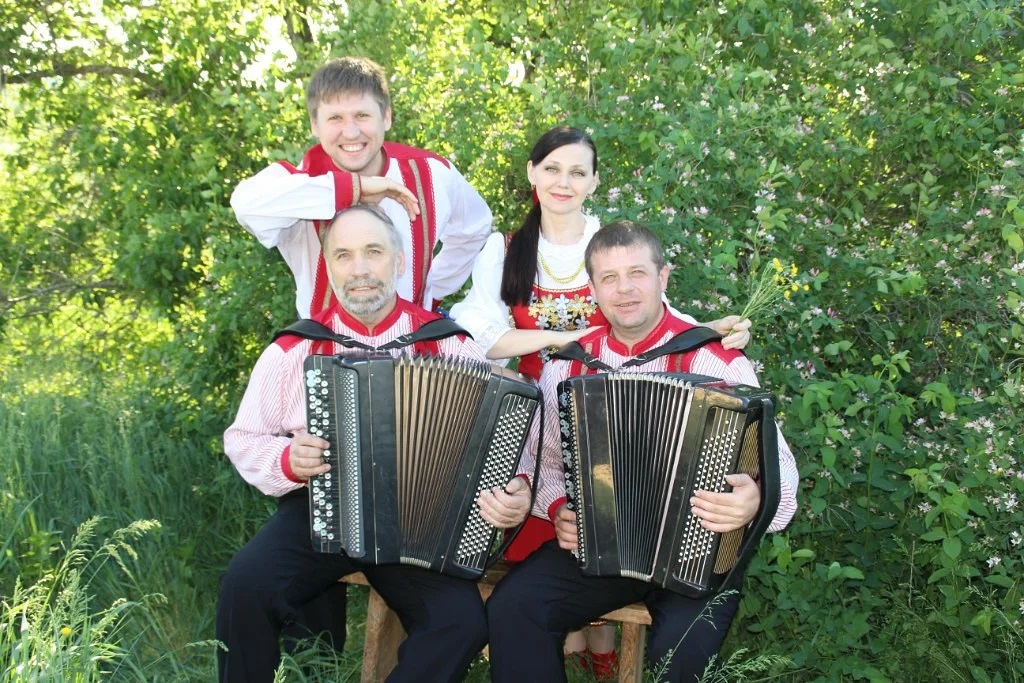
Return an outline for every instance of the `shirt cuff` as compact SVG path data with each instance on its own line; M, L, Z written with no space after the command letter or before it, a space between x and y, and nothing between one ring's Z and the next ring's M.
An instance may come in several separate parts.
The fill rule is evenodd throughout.
M285 477L291 481L302 484L306 483L305 481L297 477L293 472L290 466L290 443L282 452L280 461L282 470Z
M563 496L556 499L548 508L548 517L551 522L554 523L556 514L558 509L567 502L567 498Z

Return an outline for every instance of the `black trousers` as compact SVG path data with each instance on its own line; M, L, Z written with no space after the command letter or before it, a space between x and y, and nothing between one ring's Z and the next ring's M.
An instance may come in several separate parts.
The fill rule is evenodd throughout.
M583 576L572 553L559 548L556 541L549 541L511 570L498 585L487 603L487 613L490 626L490 657L492 681L496 683L519 683L523 681L565 681L562 643L567 632L580 627L609 611L637 601L644 601L653 617L647 649L647 664L653 672L664 672L658 680L690 683L699 680L712 656L718 653L738 606L739 592L708 599L692 599L634 579Z
M250 541L233 557L222 579L216 619L216 636L228 649L217 654L221 681L236 683L271 683L280 660L281 636L315 635L322 626L327 629L336 648L344 645L345 601L336 604L333 611L325 598L342 594L345 586L337 584L340 577L360 570L398 616L409 637L399 649L399 664L387 680L392 683L407 681L459 681L486 641L487 633L484 606L474 583L411 566L364 566L343 555L324 554L313 551L310 541L308 496L304 490L282 497L276 512Z

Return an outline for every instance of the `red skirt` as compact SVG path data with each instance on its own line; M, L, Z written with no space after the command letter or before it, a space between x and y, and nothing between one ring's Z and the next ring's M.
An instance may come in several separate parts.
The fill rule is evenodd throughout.
M521 562L544 543L555 538L554 526L552 522L530 515L510 546L506 550L504 556L505 560L510 563Z

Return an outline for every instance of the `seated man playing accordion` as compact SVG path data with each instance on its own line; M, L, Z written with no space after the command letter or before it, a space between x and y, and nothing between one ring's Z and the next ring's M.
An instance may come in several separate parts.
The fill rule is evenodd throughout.
M567 508L557 388L565 379L591 371L581 360L553 360L545 367L540 381L547 415L543 434L541 472L532 514L553 521L557 538L540 547L501 581L487 604L492 679L497 682L565 681L562 641L566 633L620 607L640 600L646 603L653 619L647 650L648 666L659 672L667 659L666 680L696 682L720 649L738 606L742 567L732 574L721 595L690 597L632 577L585 575L574 553L578 543L577 514ZM646 354L693 326L674 316L661 299L669 274L658 239L649 229L626 220L604 226L595 234L586 251L585 263L597 304L610 324L579 339L582 354L604 367L618 369L641 354ZM722 534L747 527L758 513L762 498L759 482L747 474L737 473L724 476L731 492L693 491L689 509L704 529ZM690 351L640 359L628 371L694 373L748 386L758 386L752 364L737 350L727 350L715 341ZM767 531L783 530L795 513L798 470L788 445L778 434L778 493L767 498L780 501ZM533 472L531 448L526 448L519 472ZM651 419L647 414L638 414L637 420ZM778 428L768 423L774 437Z
M311 541L308 481L332 469L323 459L328 442L306 432L304 361L312 354L365 354L330 341L315 341L286 333L269 346L257 361L235 421L224 435L225 451L242 477L265 494L278 498L278 510L232 559L222 580L215 633L227 649L218 652L220 680L250 683L272 682L280 660L280 636L317 621L302 611L321 594L337 589L339 578L360 570L397 614L408 635L390 681L459 681L487 639L484 607L474 582L407 565L372 566L357 563L344 554L314 552ZM331 287L340 303L314 316L314 321L374 349L415 331L439 317L396 296L396 283L405 266L401 238L388 216L375 206L357 205L340 211L320 235ZM530 491L524 479L516 476L507 486L486 490L475 500L486 523L508 529L522 522L528 514ZM484 354L472 340L460 335L391 350L391 355L419 354L484 361ZM334 618L344 620L344 602L338 602Z

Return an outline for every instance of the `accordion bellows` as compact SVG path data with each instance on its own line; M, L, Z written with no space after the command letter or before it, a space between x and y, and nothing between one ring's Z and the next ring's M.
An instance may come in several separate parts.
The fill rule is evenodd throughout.
M744 566L776 513L780 495L778 452L772 395L758 388L729 384L705 376L674 373L609 373L575 377L558 384L559 415L568 505L577 515L579 565L586 575L634 577L694 598L720 591L734 567ZM762 499L756 517L747 528L724 534L707 531L690 511L690 499L695 491L726 491L725 475L742 471L761 481Z
M481 519L476 499L485 488L505 485L515 473L529 425L540 398L535 382L490 363L456 359L393 357L386 355L355 357L312 355L305 362L308 431L331 442L323 456L333 469L310 480L311 535L315 550L344 554L369 564L410 564L465 578L478 578L490 562L497 530Z

